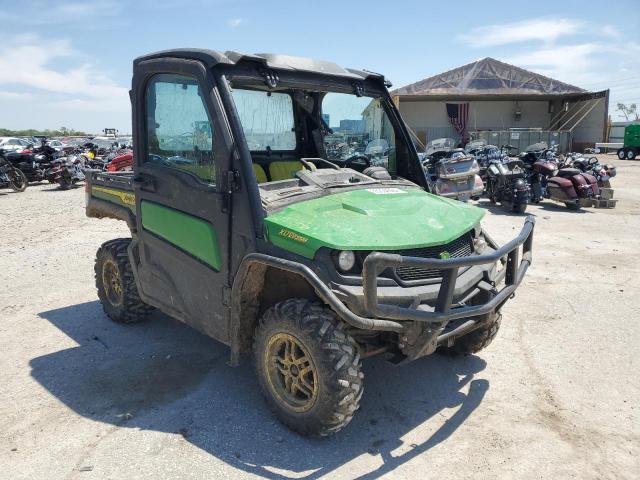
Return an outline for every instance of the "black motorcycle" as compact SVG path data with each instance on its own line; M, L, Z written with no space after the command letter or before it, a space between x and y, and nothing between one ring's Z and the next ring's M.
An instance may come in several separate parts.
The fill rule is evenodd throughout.
M521 160L513 159L504 163L499 160L493 160L487 169L487 174L486 193L492 204L499 203L505 208L520 213L524 213L531 199L531 187L527 179L527 174L524 168L524 164Z
M7 158L13 165L24 173L29 182L40 182L46 180L46 173L54 159L59 157L60 153L53 148L46 144L46 138L39 147L34 148L30 147L20 152L12 152L7 154Z
M22 192L27 188L28 182L26 177L23 172L13 166L6 158L3 150L0 150L0 188L10 188L17 192Z

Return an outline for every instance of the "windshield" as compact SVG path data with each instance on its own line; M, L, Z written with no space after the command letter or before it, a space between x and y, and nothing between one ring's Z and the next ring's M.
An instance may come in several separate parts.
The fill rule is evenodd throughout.
M455 148L456 144L455 140L451 138L440 138L429 141L426 145L425 151L427 155L428 155L436 151L449 150Z
M539 142L534 144L533 144L526 147L526 151L530 152L531 151L535 151L544 150L548 148L548 146L546 142Z
M352 94L329 92L323 97L321 109L323 122L328 134L323 138L328 161L346 162L363 156L371 166L381 166L392 172L396 172L395 157L395 131L379 99L364 96L360 97Z
M475 140L470 142L466 145L464 149L466 152L470 152L471 150L480 149L486 146L487 144L486 140L482 139L478 139L480 140Z

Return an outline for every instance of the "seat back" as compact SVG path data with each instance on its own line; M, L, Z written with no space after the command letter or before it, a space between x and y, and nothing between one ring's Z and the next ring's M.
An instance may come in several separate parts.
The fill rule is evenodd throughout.
M266 183L268 180L265 172L262 166L258 164L254 163L253 164L254 174L258 183Z
M274 161L269 164L269 173L272 181L285 180L295 178L296 171L297 172L304 169L304 167L302 163L298 161Z

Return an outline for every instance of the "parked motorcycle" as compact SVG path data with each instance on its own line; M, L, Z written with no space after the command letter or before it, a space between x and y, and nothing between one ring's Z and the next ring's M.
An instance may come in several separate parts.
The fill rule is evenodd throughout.
M599 191L596 178L588 173L583 173L578 169L565 166L564 159L557 157L557 147L551 149L544 143L531 145L521 156L532 188L532 201L537 203L546 198L565 204L567 208L575 210L592 205L592 200L598 197Z
M0 150L0 188L10 188L17 192L22 192L28 187L28 182L26 177L23 172L13 166L11 162L7 160L3 150Z
M517 159L511 159L505 163L500 159L493 159L487 169L487 174L486 193L492 203L499 203L505 208L520 213L524 213L531 199L531 187L527 179L527 174L524 168L524 161Z
M468 154L473 155L478 163L480 169L479 174L483 182L486 186L487 176L487 169L492 162L493 161L498 160L504 163L508 163L510 152L516 148L509 145L503 145L499 148L493 145L489 145L486 141L481 139L472 141L465 146L465 150Z
M595 177L597 181L597 185L602 188L611 188L610 179L616 176L617 172L616 167L610 164L600 164L599 160L595 157L586 158L586 157L580 155L570 157L572 167L578 169L583 173L589 174Z
M57 183L62 190L67 190L71 188L77 183L85 180L85 175L83 171L84 165L82 157L78 155L72 155L74 156L63 157L56 159L52 162L51 167L47 172L47 178L52 183Z
M479 165L472 155L465 153L463 149L455 147L455 141L450 138L434 139L426 144L423 163L430 191L438 195L463 201L471 199L478 199L485 189L479 174Z
M60 152L48 145L46 137L40 137L40 145L34 148L32 145L22 151L14 152L8 155L8 159L13 165L24 173L29 182L40 182L46 179L46 172L50 167L51 161L60 156Z

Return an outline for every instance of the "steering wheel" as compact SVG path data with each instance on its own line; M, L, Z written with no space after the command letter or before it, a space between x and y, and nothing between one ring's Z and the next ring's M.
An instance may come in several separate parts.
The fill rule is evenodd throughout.
M364 155L359 155L350 158L346 160L345 165L346 168L351 168L357 171L361 172L370 167L371 165L370 159Z

